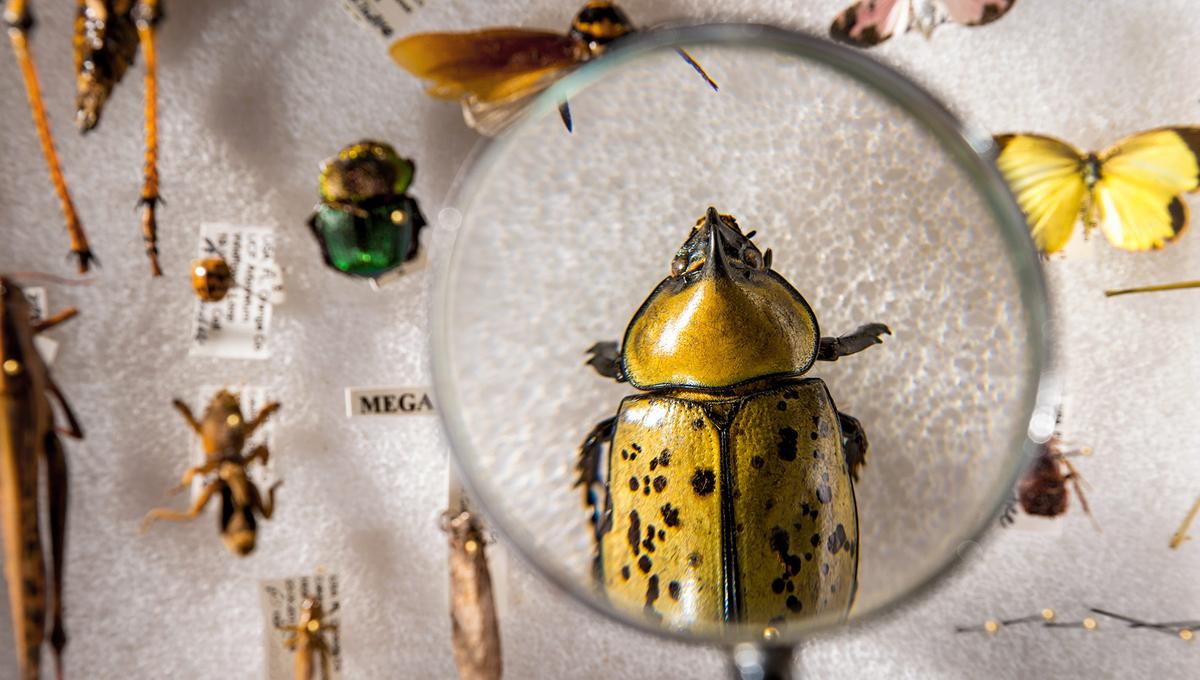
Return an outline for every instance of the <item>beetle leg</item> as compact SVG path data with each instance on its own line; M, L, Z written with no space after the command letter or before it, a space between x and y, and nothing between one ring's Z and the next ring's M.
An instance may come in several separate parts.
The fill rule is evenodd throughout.
M252 503L264 519L271 519L275 505L274 498L276 489L282 485L282 480L276 482L269 488L266 500L264 501L253 484L249 484L253 494Z
M585 363L591 366L602 376L614 379L618 382L625 382L626 379L621 368L620 353L617 342L612 341L596 342L587 352L592 357Z
M615 431L616 415L599 422L589 434L581 446L576 467L578 475L574 486L582 486L584 502L592 511L593 528L599 528L600 506L597 487L604 485L600 477L599 467L603 451L611 441Z
M852 478L855 482L859 482L859 471L865 465L869 446L866 436L859 421L855 418L839 411L838 416L841 430L846 461L850 468Z
M51 547L52 579L50 589L52 593L52 605L51 614L52 626L50 640L54 652L57 678L62 678L62 653L67 641L63 621L63 585L65 557L66 514L68 499L68 483L66 462L61 445L56 435L49 433L45 437L44 453L47 473Z
M214 493L222 486L222 480L214 480L203 489L190 509L182 512L167 508L155 508L148 512L141 524L141 532L146 532L152 523L158 520L179 521L190 521L199 515Z
M278 402L270 402L264 406L246 426L245 435L248 439L259 427L261 427L270 416L281 407Z
M200 423L196 419L187 404L176 398L172 403L174 407L181 415L185 420L191 429L198 435L202 434Z
M269 455L268 447L264 444L260 444L252 449L248 456L244 460L244 465L247 466L257 459L264 466L268 465Z
M876 344L882 344L881 336L885 334L890 335L892 331L883 323L870 323L861 326L851 333L837 337L824 337L820 339L817 355L817 360L828 361L835 361L841 357L860 352Z

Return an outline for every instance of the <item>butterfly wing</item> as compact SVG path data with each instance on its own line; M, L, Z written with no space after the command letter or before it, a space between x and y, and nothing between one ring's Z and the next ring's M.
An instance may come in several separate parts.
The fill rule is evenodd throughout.
M1007 181L1028 221L1035 244L1043 252L1052 253L1061 249L1070 238L1087 196L1087 186L1083 172L1085 160L1081 153L1070 145L1049 137L1025 134L999 135L995 140L1000 149L997 159L997 165Z
M456 100L470 97L481 102L503 102L529 95L547 86L547 76L575 65L580 59L575 41L568 36L544 31L501 28L461 33L429 33L412 35L395 42L389 51L394 61L407 71L424 80L430 81L429 94L440 99Z
M1180 234L1188 225L1188 209L1179 194L1200 189L1200 127L1178 127L1152 130L1128 137L1100 154L1100 175L1093 188L1093 208L1091 218L1114 246L1127 250L1138 251L1160 248Z
M956 23L971 26L985 25L1000 18L1012 8L1016 0L939 0L944 6L948 17Z
M907 30L910 22L911 0L860 0L840 13L830 27L830 36L836 40L860 47L872 47L886 40L896 33L902 33Z

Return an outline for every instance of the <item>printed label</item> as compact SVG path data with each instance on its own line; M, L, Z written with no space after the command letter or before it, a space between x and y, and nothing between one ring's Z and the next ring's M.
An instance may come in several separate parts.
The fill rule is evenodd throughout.
M241 412L245 422L253 419L265 404L270 401L266 388L259 386L224 387L240 397ZM278 480L275 463L275 458L272 454L264 466L258 460L247 468L248 478L257 486L260 492L265 495L270 487ZM275 420L280 416L278 411L266 420L246 442L241 454L246 457L258 445L266 445L271 452L275 427ZM196 419L202 419L202 410L197 410L196 405L199 404L201 409L205 409L213 397L223 387L219 386L202 386L197 396L197 400L191 406ZM201 440L189 428L187 432L191 442L190 446L192 465L196 466L204 464L206 457ZM202 478L198 477L194 479L190 490L193 503L203 488L211 479L211 474ZM211 503L210 506L220 505Z
M275 237L273 228L206 223L201 226L197 257L221 256L226 260L233 274L234 285L222 301L207 303L196 299L190 355L251 359L264 359L270 357L269 332L273 306L284 300L281 269L275 258Z
M42 287L26 287L21 289L30 307L31 322L37 322L45 318L48 314L48 299L46 289ZM44 364L49 367L55 360L59 346L58 342L47 336L39 334L33 338L34 345Z
M430 0L342 0L342 5L345 10L357 23L382 39L389 45L400 36L401 29L410 21L415 13L425 8Z
M261 581L259 585L260 602L264 617L264 636L267 680L293 680L297 677L294 670L297 649L289 649L289 641L297 640L297 629L305 599L312 598L319 604L322 611L320 635L328 652L327 662L328 674L322 674L322 657L315 649L311 659L312 677L324 680L340 680L342 676L341 633L339 626L340 591L338 577L333 574L320 574L287 578L279 580Z
M428 415L436 413L430 388L418 387L382 387L380 388L345 388L347 418L354 418L384 416Z

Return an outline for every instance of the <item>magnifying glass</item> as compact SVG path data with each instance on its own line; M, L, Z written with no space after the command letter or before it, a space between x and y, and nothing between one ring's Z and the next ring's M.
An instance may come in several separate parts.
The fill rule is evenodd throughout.
M970 130L912 81L858 52L799 33L752 24L668 28L640 34L551 87L511 131L479 153L451 201L462 217L434 311L434 375L446 428L464 481L499 530L540 573L597 611L648 632L730 647L737 677L789 677L790 648L814 632L874 615L913 596L955 563L1005 500L1032 444L1052 434L1056 407L1045 336L1047 304L1040 268L1023 219L990 159L991 139ZM715 93L679 62L678 49L686 49L722 87ZM564 133L558 109L569 100L576 131Z

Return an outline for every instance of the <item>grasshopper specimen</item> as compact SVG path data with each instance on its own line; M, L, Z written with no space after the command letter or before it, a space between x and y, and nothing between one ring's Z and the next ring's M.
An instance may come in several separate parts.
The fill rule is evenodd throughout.
M156 207L159 200L157 166L157 98L155 28L162 16L158 0L76 0L78 9L75 25L74 45L76 72L76 124L85 134L98 124L103 105L134 59L140 44L145 63L145 134L144 177L141 197L143 237L153 276L162 275L157 260L157 238ZM53 184L61 203L71 243L71 252L77 260L80 274L86 272L93 257L87 239L72 202L50 132L34 63L28 47L28 36L35 23L26 0L4 0L4 18L18 63L22 71L32 114Z
M464 509L456 515L449 512L443 518L443 528L449 534L450 556L451 617L454 653L459 675L462 680L499 680L502 674L501 645L490 572L485 553L485 543L480 523L470 511Z
M142 524L143 533L155 520L188 521L198 516L214 494L220 493L221 507L219 526L222 539L228 549L236 555L245 556L254 550L256 539L255 511L267 520L273 515L275 491L283 482L276 482L268 491L265 503L258 489L247 475L247 467L256 460L265 465L270 457L266 444L260 444L243 457L242 450L246 441L281 405L275 401L267 404L249 422L242 416L238 395L221 389L209 403L201 420L197 421L186 404L176 399L173 404L194 432L201 438L206 457L205 464L187 469L180 484L168 493L172 493L188 488L196 476L217 472L216 477L206 484L189 510L181 512L166 508L154 508L145 517Z
M283 642L287 648L295 652L294 675L295 680L316 680L314 661L319 656L322 680L330 680L329 658L331 652L323 636L324 631L336 632L337 625L323 620L327 615L322 609L320 602L315 597L309 597L302 602L299 623L295 626L277 626L278 630L293 633ZM337 605L327 614L331 614L337 609Z
M62 677L61 655L66 643L62 604L68 483L64 453L54 425L54 415L47 395L53 395L61 406L68 425L65 434L82 439L80 425L32 344L34 336L76 315L76 309L69 308L39 322L30 322L30 309L22 291L8 279L0 276L0 431L0 515L3 521L5 564L20 677L24 680L38 680L41 663L41 647L45 637L47 589L51 592L51 640L58 678ZM41 536L39 464L44 462L46 471L52 579L49 583Z

